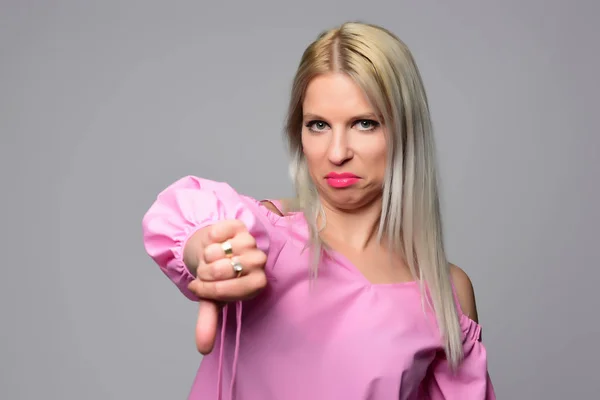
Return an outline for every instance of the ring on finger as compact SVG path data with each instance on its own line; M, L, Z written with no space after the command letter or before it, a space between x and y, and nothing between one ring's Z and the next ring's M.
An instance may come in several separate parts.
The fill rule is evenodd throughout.
M227 258L231 258L233 255L233 251L231 243L228 241L224 241L226 242L221 243L221 247L225 254L225 255Z
M243 271L243 267L241 263L236 259L231 259L231 264L234 272L236 273L236 277L240 277Z

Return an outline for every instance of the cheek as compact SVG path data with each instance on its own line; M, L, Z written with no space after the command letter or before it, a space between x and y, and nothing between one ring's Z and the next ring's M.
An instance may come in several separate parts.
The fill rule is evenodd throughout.
M364 146L363 148L365 151L365 156L367 153L370 163L369 163L377 174L382 176L385 174L385 170L388 156L387 151L387 143L384 136L382 135L371 141L368 146Z
M387 164L387 152L385 151L379 155L375 161L374 168L377 172L376 171L377 175L378 176L382 179L384 178L386 170Z
M305 157L308 163L310 164L315 162L322 158L324 152L323 149L323 145L319 142L321 142L318 138L312 137L308 135L302 134L302 150Z

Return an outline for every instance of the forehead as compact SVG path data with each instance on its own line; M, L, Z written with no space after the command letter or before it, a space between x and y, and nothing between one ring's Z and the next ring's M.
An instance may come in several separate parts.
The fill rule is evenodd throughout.
M320 114L324 116L341 117L356 114L376 113L374 109L371 105L367 97L362 90L350 77L345 74L339 73L332 73L315 77L309 84L306 89L303 107L304 113Z

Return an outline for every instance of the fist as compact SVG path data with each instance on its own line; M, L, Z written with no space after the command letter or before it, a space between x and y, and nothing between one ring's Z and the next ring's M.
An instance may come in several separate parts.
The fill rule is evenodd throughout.
M201 233L201 244L198 256L198 265L196 271L197 278L191 283L189 288L200 298L226 302L249 299L257 295L267 284L264 268L267 258L266 254L257 248L255 239L248 231L244 223L237 220L225 220L208 227ZM237 272L233 266L241 267L241 272ZM229 254L225 254L229 247Z
M196 346L199 352L205 355L212 351L217 333L219 313L218 303L249 299L255 296L266 287L267 282L264 267L267 260L266 254L256 247L256 241L241 221L235 220L225 220L205 228L199 232L199 239L196 274L196 278L187 287L200 299L196 329ZM223 245L226 241L231 247L231 254L227 256ZM239 265L243 268L240 274L234 270L234 265Z

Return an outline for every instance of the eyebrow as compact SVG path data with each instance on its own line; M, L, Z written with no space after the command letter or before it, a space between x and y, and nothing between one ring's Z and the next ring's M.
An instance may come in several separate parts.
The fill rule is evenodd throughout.
M351 118L351 120L355 120L372 119L379 121L383 118L377 116L375 113L367 112L368 113L359 114ZM304 119L317 120L326 120L326 118L324 118L316 114L312 113L305 113L303 116Z

